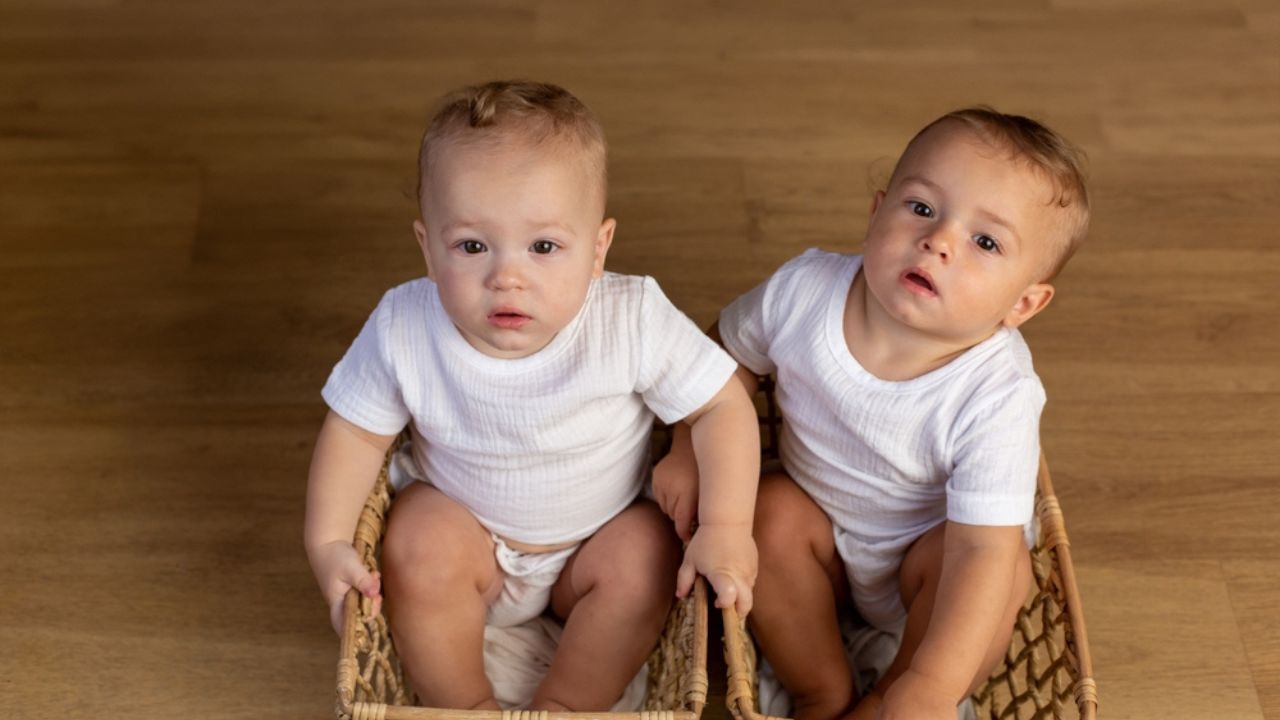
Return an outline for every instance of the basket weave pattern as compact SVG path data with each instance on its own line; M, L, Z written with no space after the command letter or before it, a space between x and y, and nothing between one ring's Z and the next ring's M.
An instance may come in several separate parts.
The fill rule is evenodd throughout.
M395 651L385 614L371 615L372 602L353 589L347 593L338 667L336 714L342 720L584 720L589 717L610 720L698 720L705 703L708 685L706 669L707 631L707 598L705 584L700 579L691 594L674 605L658 645L648 660L649 678L643 712L597 713L456 710L416 707L414 693L407 683ZM378 570L381 544L391 500L388 472L392 449L362 510L354 540L356 550L369 570Z
M986 683L973 697L979 716L993 718L1066 718L1074 708L1082 718L1096 717L1097 689L1091 675L1087 644L1074 579L1070 574L1069 550L1060 510L1048 481L1048 473L1042 461L1042 485L1037 507L1042 529L1039 542L1032 553L1032 567L1035 583L1032 595L1018 616L1008 652Z

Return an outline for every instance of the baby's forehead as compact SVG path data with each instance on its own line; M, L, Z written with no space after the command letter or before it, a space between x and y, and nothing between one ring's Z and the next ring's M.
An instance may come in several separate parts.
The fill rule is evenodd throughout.
M519 132L512 130L464 133L442 139L428 156L424 157L420 171L424 179L436 182L448 181L448 174L475 168L479 164L491 167L504 164L514 167L528 164L555 165L582 171L584 180L593 185L602 184L604 179L603 153L569 136Z
M915 184L930 186L941 191L954 191L991 190L1027 199L1031 205L1042 205L1046 211L1057 205L1058 187L1051 176L1012 148L989 140L964 128L955 131L935 134L933 129L921 136L904 151L890 179L890 187Z
M539 184L563 194L571 194L576 204L589 203L594 196L603 217L606 186L602 158L573 138L555 137L523 137L518 135L477 132L439 142L420 167L420 205L423 212L438 210L437 202L453 202L477 192L482 194L495 183L502 185L512 178L539 178Z

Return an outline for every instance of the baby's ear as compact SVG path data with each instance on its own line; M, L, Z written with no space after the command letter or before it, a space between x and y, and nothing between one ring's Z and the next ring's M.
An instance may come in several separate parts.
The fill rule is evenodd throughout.
M873 196L870 211L870 216L874 217L886 194L883 190L877 190Z
M1016 328L1030 319L1047 307L1055 293L1053 286L1046 283L1037 283L1028 287L1018 299L1013 307L1001 323L1008 328Z
M597 278L603 275L606 256L611 245L616 227L616 219L608 218L601 223L594 246L594 257L592 277Z
M415 237L423 257L424 261L427 265L428 274L430 274L430 261L429 254L427 250L427 230L424 223L420 220L415 220L412 225Z

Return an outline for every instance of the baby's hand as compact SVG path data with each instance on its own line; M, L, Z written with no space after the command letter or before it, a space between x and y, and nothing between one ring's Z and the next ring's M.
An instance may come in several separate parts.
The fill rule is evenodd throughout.
M372 614L377 615L381 607L380 578L378 573L370 573L351 544L343 541L335 541L319 547L309 553L312 566L320 585L322 593L329 607L331 622L336 632L341 634L343 619L343 601L349 588L355 588L373 601Z
M876 715L877 720L953 720L956 716L957 701L943 693L936 683L908 668L888 689Z
M673 520L677 535L686 543L692 539L692 526L698 510L698 470L695 458L690 448L673 447L672 451L655 465L652 475L653 490L655 499L664 513Z
M748 522L731 524L701 524L686 549L684 560L677 577L677 597L685 597L691 589L698 572L706 577L717 595L716 606L722 608L734 606L741 617L746 617L753 604L752 590L757 574L757 553Z

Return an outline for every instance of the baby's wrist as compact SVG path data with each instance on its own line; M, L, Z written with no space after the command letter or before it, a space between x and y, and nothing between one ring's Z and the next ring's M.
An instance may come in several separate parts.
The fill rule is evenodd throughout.
M304 543L305 550L309 554L326 549L337 543L345 542L346 541L335 539L307 539Z
M909 687L915 692L923 694L934 699L941 699L954 703L960 703L966 694L963 688L958 690L953 689L959 687L964 683L957 684L956 680L941 674L924 671L913 665L908 668L898 680L907 679L905 687Z
M739 530L750 533L753 526L753 521L749 520L740 521L724 520L711 520L709 521L699 520L697 526L700 530L704 528L717 531L724 530L728 531Z

